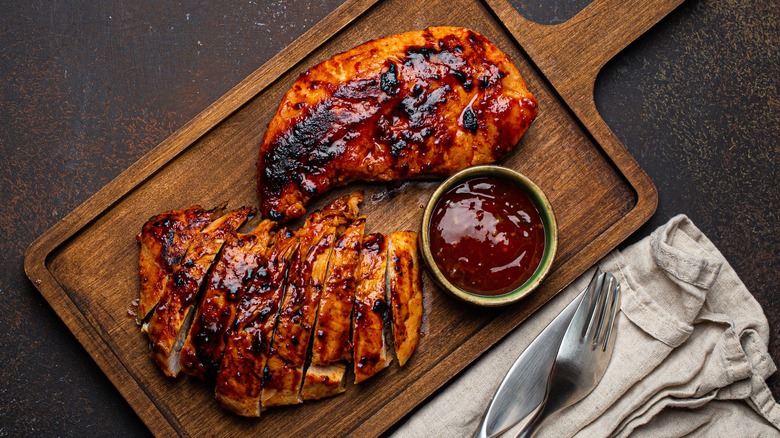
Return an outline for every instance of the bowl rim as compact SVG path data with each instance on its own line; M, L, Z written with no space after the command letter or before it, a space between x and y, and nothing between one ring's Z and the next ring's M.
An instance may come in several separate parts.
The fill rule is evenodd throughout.
M499 165L479 165L466 168L452 175L441 183L433 193L428 201L423 214L420 237L420 245L423 258L434 280L448 293L462 300L476 305L494 307L507 305L515 302L527 296L537 288L550 271L557 251L558 239L558 231L557 222L553 208L545 194L531 179L519 172ZM484 176L489 176L501 178L515 184L529 196L539 212L544 225L545 235L545 249L538 267L528 280L512 291L499 295L480 295L461 289L448 280L438 266L431 250L430 239L430 223L433 211L443 195L453 187L461 182Z

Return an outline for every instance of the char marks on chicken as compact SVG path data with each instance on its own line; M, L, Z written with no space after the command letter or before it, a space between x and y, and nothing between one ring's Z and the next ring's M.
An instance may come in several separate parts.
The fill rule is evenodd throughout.
M387 283L392 311L392 329L395 353L400 366L404 366L411 356L417 346L419 338L423 313L423 299L417 243L418 239L417 233L410 231L398 231L390 233L387 237L388 243Z
M332 188L357 180L384 181L448 175L471 165L496 162L514 148L537 115L537 104L518 71L505 54L485 37L469 29L454 27L432 27L421 31L414 31L370 41L322 62L301 75L283 98L264 135L258 157L258 193L263 217L284 221L302 216L308 201Z
M179 354L185 340L195 307L195 303L203 281L222 246L229 235L235 233L237 228L241 226L252 212L251 208L246 207L230 212L212 222L199 232L194 235L191 243L182 261L176 267L167 283L160 300L149 320L146 330L150 340L151 350L150 356L169 377L176 377L180 370L180 358Z
M233 324L239 303L251 281L258 274L258 270L268 269L266 257L275 222L265 219L252 232L244 234L236 233L228 236L218 260L214 264L205 283L205 289L198 309L181 352L181 367L185 373L202 379L215 377L219 367L225 345L227 332Z
M355 383L359 383L371 377L389 365L391 359L387 352L385 337L385 332L387 328L388 313L390 309L387 303L385 278L387 259L387 241L384 235L375 233L364 237L360 252L357 277L358 281L355 292L353 327L353 351Z
M360 191L337 199L320 211L312 213L297 233L300 243L288 276L288 282L269 356L266 364L261 402L263 406L293 404L302 402L300 391L302 386L309 343L317 314L318 307L330 257L338 228L355 219L358 214L358 204L362 202L363 196Z
M136 238L140 244L139 269L141 280L138 319L150 339L151 357L167 376L175 377L180 371L216 382L215 395L220 405L242 416L257 417L266 406L293 404L343 393L347 374L354 371L356 384L370 378L390 364L393 352L388 350L391 332L397 361L403 367L417 347L424 313L416 233L409 231L365 234L365 217L358 218L361 192L340 197L309 216L299 229L273 231L278 224L305 215L307 202L331 189L355 181L388 181L445 176L472 165L494 162L508 155L537 116L537 103L510 59L483 35L460 27L434 27L370 41L322 62L301 75L284 96L262 139L257 164L258 195L264 219L252 233L237 232L254 210L246 207L222 215L222 208L207 211L196 206L151 217Z
M299 241L295 233L287 229L282 229L275 234L272 245L267 252L266 263L259 266L241 298L237 311L235 323L227 335L226 345L216 380L215 396L221 406L240 415L250 417L258 417L262 410L260 402L263 376L282 299L292 256L297 250Z
M264 371L262 397L262 407L300 403L299 390L306 358L310 330L316 309L314 290L307 288L311 274L311 266L314 259L327 256L333 240L331 229L308 230L308 226L303 228L319 237L313 246L300 245L293 258L279 318ZM307 257L312 249L312 258Z
M140 244L139 267L139 275L141 282L136 320L141 325L154 309L162 296L168 282L175 267L180 263L188 248L193 237L217 215L219 209L205 211L199 204L186 209L166 211L151 218L143 225L141 232L135 237Z
M147 325L153 361L170 377L176 377L180 370L199 378L215 382L215 397L221 406L244 417L258 417L267 406L294 404L344 393L347 374L353 369L356 383L367 380L392 362L386 344L390 330L396 326L396 355L403 364L416 347L422 313L422 300L414 232L395 232L387 236L377 233L365 236L366 217L358 217L362 191L338 198L319 211L313 212L296 232L283 227L275 233L276 223L266 219L251 231L243 234L237 231L253 212L251 208L240 208L215 219L189 237L190 242L179 263L171 268L170 278ZM152 221L165 217L184 217L200 207L158 214Z
M311 365L307 368L301 395L304 400L318 399L335 395L345 391L345 382L346 362L351 360L352 354L350 334L352 310L355 293L357 265L365 227L365 217L360 217L351 223L339 237L334 246L321 297L312 343Z

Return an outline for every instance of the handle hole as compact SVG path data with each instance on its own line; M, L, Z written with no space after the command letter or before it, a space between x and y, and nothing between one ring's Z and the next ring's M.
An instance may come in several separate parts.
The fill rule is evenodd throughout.
M522 15L527 19L543 25L553 25L562 23L570 19L592 2L592 0L560 0L544 1L538 0L534 1L522 0L509 0L509 3Z

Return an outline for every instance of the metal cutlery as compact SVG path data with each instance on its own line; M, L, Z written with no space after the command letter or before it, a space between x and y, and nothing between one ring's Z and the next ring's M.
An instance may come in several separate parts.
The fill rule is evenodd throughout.
M597 278L598 269L591 278L591 286L585 288L531 343L515 361L494 395L475 435L476 438L494 437L519 424L522 420L530 417L543 406L546 396L548 378L564 335L580 303Z
M525 437L532 436L544 419L551 414L572 405L587 396L600 381L605 372L613 352L615 341L615 330L618 312L620 307L620 288L614 276L607 272L599 275L589 288L582 300L563 338L548 381L546 402L536 415L520 432L519 436Z

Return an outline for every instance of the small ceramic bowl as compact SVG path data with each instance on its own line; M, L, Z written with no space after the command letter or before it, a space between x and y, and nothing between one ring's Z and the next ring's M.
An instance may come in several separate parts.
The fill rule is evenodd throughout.
M524 175L504 167L492 165L483 165L467 168L451 176L438 187L429 200L424 211L420 236L420 245L424 260L436 282L447 292L463 301L482 306L502 306L516 302L529 294L538 287L550 270L557 248L557 224L553 210L547 198L540 188ZM539 264L534 273L521 285L515 289L500 295L481 295L467 291L453 284L443 273L436 262L431 248L430 235L430 223L437 205L442 196L455 186L467 181L479 177L499 178L513 183L523 190L530 198L539 212L544 228L545 244L543 254Z

